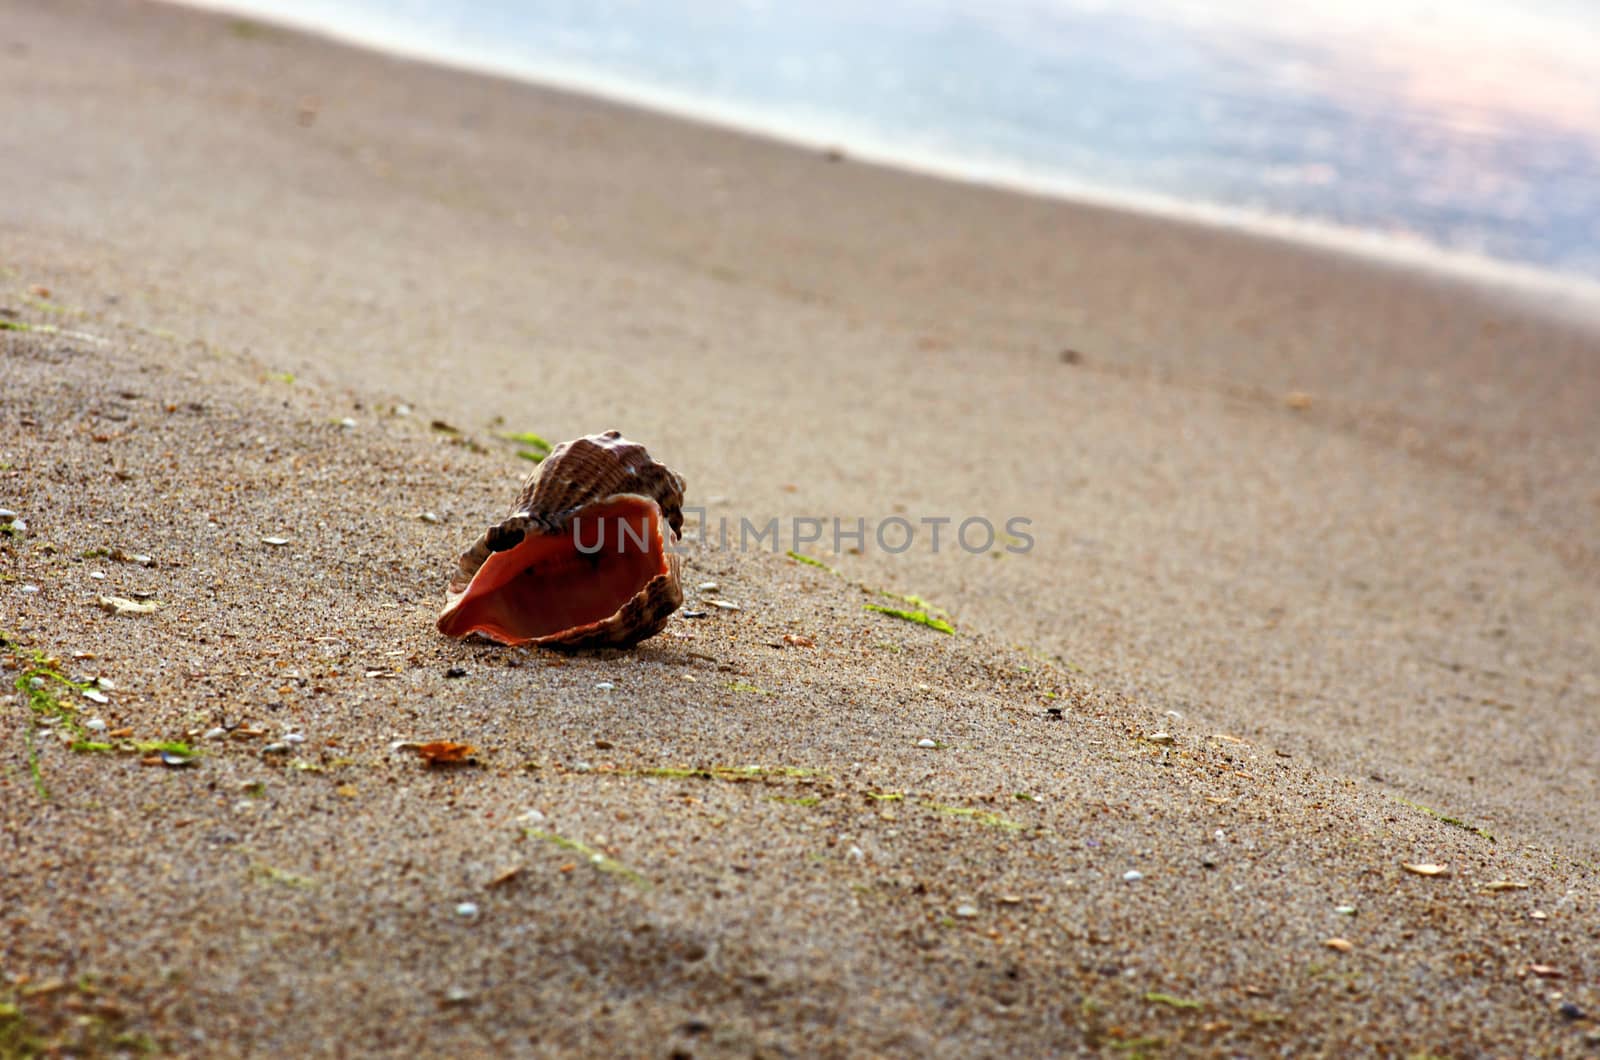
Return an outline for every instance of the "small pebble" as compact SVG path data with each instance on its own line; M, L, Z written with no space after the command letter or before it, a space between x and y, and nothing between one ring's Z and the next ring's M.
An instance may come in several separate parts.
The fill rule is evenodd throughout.
M96 580L105 580L106 574L101 571L92 571L88 574L90 578Z
M11 522L18 516L17 512L13 510L4 508L0 508L0 522Z
M847 855L854 860L863 860L865 856L864 851L857 846L853 845L847 849Z
M479 908L474 902L463 902L456 905L454 911L457 916L468 919L476 918L479 914Z
M34 689L42 689L45 685L45 680L41 677L36 676L29 679L29 686Z
M115 690L116 686L111 679L103 677L97 677L94 682L100 689L108 691Z
M109 703L109 698L102 692L97 689L84 689L81 694L85 698L97 704L104 705Z
M516 818L518 824L531 825L538 825L547 822L547 817L542 812L536 809L529 809Z
M1340 905L1335 908L1336 914L1344 916L1355 916L1357 912L1356 907L1349 905Z
M107 729L107 723L102 719L97 717L89 720L85 724L85 728L95 732L100 732Z
M742 607L738 604L731 601L718 599L710 601L711 605L722 610L733 611L741 611Z
M339 425L344 429L354 429L357 425L357 421L354 419L349 417L341 418Z
M431 524L436 524L440 521L438 515L431 511L423 511L417 517L422 521Z
M220 727L215 727L208 730L203 734L202 738L208 740L223 738L227 735L227 729Z
M12 531L16 533L25 533L28 528L26 521L20 518L15 518L9 521L9 526Z
M1584 1019L1585 1015L1584 1010L1577 1004L1570 1001L1565 1001L1560 1007L1558 1011L1563 1018L1574 1021Z
M463 678L469 674L466 669L458 667L451 667L445 671L443 676L447 679L456 679Z
M1325 940L1324 945L1329 948L1342 953L1348 953L1354 948L1353 943L1341 937L1335 937Z
M165 765L172 768L190 767L197 764L197 759L192 756L178 754L168 751L162 751L160 755L160 761Z
M595 683L594 688L600 691L610 691L615 687L613 683L608 681L603 681Z
M1142 880L1144 877L1143 873L1137 870L1129 870L1122 875L1125 882L1136 882Z
M968 919L974 918L979 915L979 911L976 906L969 904L960 904L955 910L955 916L959 918Z
M927 749L932 749L937 748L938 745L936 741L926 738L918 740L916 747Z
M717 592L719 589L719 583L712 581L707 581L697 584L697 591L704 592Z
M262 749L262 754L278 754L287 753L291 748L289 744L280 742L276 742L264 746Z
M1159 745L1168 746L1174 745L1176 742L1175 736L1163 731L1158 731L1147 735L1146 740L1151 743Z
M289 544L289 539L283 537L271 536L261 538L261 542L270 546L279 547Z
M296 732L285 733L281 741L286 744L301 744L305 742L306 738L303 734Z
M39 586L32 584L26 584L20 587L20 591L25 594L37 594L40 590Z
M697 610L685 610L681 613L683 617L694 619L707 617L709 613L705 611Z

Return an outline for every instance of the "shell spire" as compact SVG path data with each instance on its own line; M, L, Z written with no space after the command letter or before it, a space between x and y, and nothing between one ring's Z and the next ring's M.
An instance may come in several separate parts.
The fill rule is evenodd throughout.
M562 647L628 647L660 631L682 602L681 559L675 547L681 530L684 479L650 457L645 447L613 430L558 444L526 481L510 517L491 527L459 558L437 626L447 636L460 637L476 632L506 644L535 644Z

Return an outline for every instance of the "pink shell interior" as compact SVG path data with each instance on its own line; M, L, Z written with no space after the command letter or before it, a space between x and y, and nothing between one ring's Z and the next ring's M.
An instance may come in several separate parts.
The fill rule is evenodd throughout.
M530 534L515 548L489 556L460 597L452 601L438 622L440 631L455 638L478 632L504 644L520 644L592 626L614 615L655 577L669 573L661 508L650 498L625 493L593 504L580 511L559 534Z

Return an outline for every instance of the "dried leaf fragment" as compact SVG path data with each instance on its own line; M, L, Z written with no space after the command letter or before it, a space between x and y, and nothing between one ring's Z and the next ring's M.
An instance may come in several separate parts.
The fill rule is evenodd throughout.
M520 864L514 864L504 869L491 878L486 885L488 889L496 889L503 886L515 879L523 873L525 867Z
M782 639L785 644L796 647L815 647L815 642L810 638L802 635L794 634L786 634Z
M476 749L470 745L449 741L433 741L411 745L412 749L430 766L472 764Z
M1561 970L1549 965L1536 963L1528 965L1528 971L1541 978L1563 978L1564 974Z

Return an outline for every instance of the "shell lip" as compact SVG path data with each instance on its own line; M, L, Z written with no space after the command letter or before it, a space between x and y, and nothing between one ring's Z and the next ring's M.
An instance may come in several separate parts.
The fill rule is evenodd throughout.
M558 647L627 646L658 632L683 598L678 583L678 558L672 546L678 539L668 515L652 496L620 493L573 510L548 530L530 526L525 532L494 530L485 538L491 553L460 592L451 592L436 624L441 633L457 638L476 633L501 644ZM599 521L599 539L591 543L596 531L584 523ZM613 526L611 543L606 542L608 519Z

